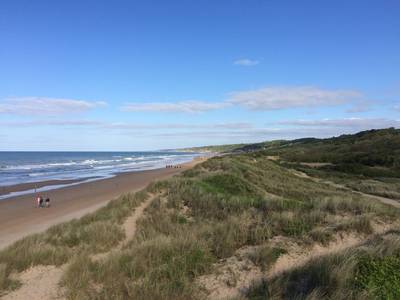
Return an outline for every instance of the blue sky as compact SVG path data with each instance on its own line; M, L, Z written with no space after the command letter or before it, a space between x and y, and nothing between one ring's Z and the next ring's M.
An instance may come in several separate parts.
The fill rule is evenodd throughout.
M145 150L216 144L247 142L310 136L325 137L373 128L400 127L400 2L396 0L353 1L234 1L183 1L34 1L4 0L0 9L0 150Z

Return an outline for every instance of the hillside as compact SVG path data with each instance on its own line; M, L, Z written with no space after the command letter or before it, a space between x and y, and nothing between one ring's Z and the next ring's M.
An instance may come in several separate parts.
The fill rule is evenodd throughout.
M177 149L181 151L194 152L205 152L222 153L231 152L240 149L245 146L247 145L245 144L228 144L224 145L215 145L196 147L187 148L181 149Z
M316 151L313 147L353 149L358 144L367 145L372 135L382 142L383 136L396 136L398 132L389 130L333 139L330 146L328 140L302 140L285 145L281 142L267 150L214 157L173 178L154 183L139 193L123 196L101 209L80 219L55 226L43 233L27 237L0 252L0 292L10 299L28 289L32 281L28 275L40 274L40 280L48 290L57 291L57 295L71 299L261 299L266 297L274 299L398 299L400 295L400 282L396 273L400 266L400 228L398 223L400 203L396 200L355 192L351 188L327 179L330 170L300 165L300 151ZM376 148L370 151L360 146L360 157L374 157ZM381 148L385 157L398 150L393 141L391 148ZM335 157L334 163L344 163L344 156ZM396 169L386 158L386 168ZM305 173L297 168L306 168L312 175ZM279 155L279 160L271 160L271 155Z
M302 139L282 142L278 145L269 145L262 150L265 155L279 157L279 162L287 167L294 168L309 175L333 181L359 191L400 200L400 130L392 128L387 129L363 131L353 135L347 135L326 139Z
M278 155L285 160L295 162L326 162L334 164L360 165L372 167L376 166L385 167L392 169L400 169L400 129L389 128L387 129L363 131L353 135L344 135L337 137L325 139L301 139L283 142L278 145L267 144L265 150L272 154Z

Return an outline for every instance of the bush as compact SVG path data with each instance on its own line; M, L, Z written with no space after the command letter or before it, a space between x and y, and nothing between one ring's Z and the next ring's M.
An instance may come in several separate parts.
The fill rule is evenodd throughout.
M355 278L355 282L358 288L367 290L375 299L386 299L391 300L400 299L400 278L399 274L400 266L400 256L373 257L367 256L361 258L358 263Z

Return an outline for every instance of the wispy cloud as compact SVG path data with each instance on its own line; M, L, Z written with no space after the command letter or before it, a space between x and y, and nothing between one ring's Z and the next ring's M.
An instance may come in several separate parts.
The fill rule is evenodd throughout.
M62 130L73 130L77 132L83 132L90 131L96 134L102 134L121 135L129 137L144 138L157 138L169 140L171 138L182 141L187 141L189 136L191 141L220 143L256 142L275 139L289 139L305 137L329 137L347 133L354 133L362 130L383 128L390 127L400 127L400 120L380 118L348 118L305 120L290 120L270 123L259 126L248 122L202 123L147 123L113 122L98 120L77 119L75 120L56 120L52 118L46 118L27 121L0 121L0 130L6 130L10 127L16 128L35 127L47 126L56 127L58 132Z
M9 126L16 127L26 127L47 126L71 127L87 127L100 126L104 124L104 122L97 121L93 120L58 120L48 119L44 120L40 119L33 119L35 120L25 121L9 121L1 122L0 120L0 128L3 127Z
M212 102L198 101L194 100L192 101L168 102L162 102L140 103L128 103L121 107L121 110L125 111L136 112L146 111L159 112L172 112L193 113L197 113L215 110L227 107L231 104L223 102Z
M101 124L101 127L109 129L114 129L133 130L137 129L148 130L169 130L174 129L178 130L193 129L232 129L236 130L249 129L254 127L251 123L243 122L231 122L221 123L199 124L177 123L162 123L148 124L144 124L126 123L120 122L118 123L105 123Z
M234 65L245 66L254 66L259 64L261 62L257 60L254 60L246 58L242 58L242 59L235 60L233 63Z
M230 141L231 143L250 142L258 142L276 139L289 139L307 137L329 137L342 134L343 133L353 133L357 131L353 129L339 130L337 128L325 127L321 128L254 128L250 130L237 130L223 131L219 130L197 131L164 132L158 133L154 133L153 136L161 138L186 138L189 134L192 139L198 139L196 138L215 140L219 143L222 141Z
M364 129L392 127L400 127L400 120L396 120L383 118L342 118L340 119L332 119L310 120L300 120L282 121L277 124L284 125L296 126L317 127L346 127L358 129Z
M393 109L400 112L400 105L396 105L392 108L395 108Z
M308 86L295 86L293 87L269 87L258 89L234 92L230 94L229 99L217 102L197 101L198 100L171 102L156 102L144 103L138 102L128 103L121 107L121 111L138 112L169 112L196 113L222 109L232 106L241 106L250 110L277 110L295 108L310 108L339 105L344 104L352 104L355 106L348 111L354 112L366 111L368 103L364 101L362 93L354 90L331 90Z
M371 106L372 106L370 101L366 101L362 100L353 104L353 106L349 109L345 111L348 113L359 113L371 111Z
M240 130L253 128L253 124L246 122L230 122L218 123L200 124L178 123L156 123L146 124L122 122L109 122L94 120L53 120L41 120L2 122L0 120L0 127L22 127L45 126L91 128L123 130L168 130L175 129L179 130L184 129L221 129Z
M56 115L68 113L73 113L86 111L98 107L106 105L106 103L102 101L88 101L71 99L39 97L19 97L17 98L9 98L0 100L0 113L6 114L29 115Z
M299 86L295 87L268 87L254 90L242 91L232 93L229 102L230 103L243 106L251 110L275 110L293 108L309 108L314 107L338 105L351 102L362 97L361 92L350 90L330 90L309 86Z

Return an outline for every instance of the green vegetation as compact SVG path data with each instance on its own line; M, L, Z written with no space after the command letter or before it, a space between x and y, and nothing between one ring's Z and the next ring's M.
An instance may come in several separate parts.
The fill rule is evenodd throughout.
M362 174L370 172L376 176L380 169L383 175L391 171L395 174L399 174L400 166L400 129L388 128L390 129L372 130L366 131L351 135L344 135L337 137L326 139L302 139L284 142L276 146L267 147L266 151L274 155L279 155L283 160L294 162L326 162L334 164L333 170L344 172ZM380 167L374 171L375 166Z
M253 287L248 295L248 299L265 299L266 296L272 299L388 299L400 299L400 279L398 272L400 265L400 232L392 231L375 237L360 245L341 252L312 259L304 265L284 273Z
M285 142L279 141L269 150L215 157L178 176L151 185L140 193L124 196L96 212L76 220L53 227L44 233L28 237L0 252L0 290L6 291L17 284L10 280L10 273L23 271L34 265L67 265L62 281L68 299L190 299L203 298L204 294L197 282L198 277L218 272L217 265L244 248L254 249L248 258L263 271L267 271L276 260L290 249L270 243L277 238L305 247L315 243L326 245L338 236L352 232L366 238L372 234L376 224L386 224L398 219L398 210L354 193L320 182L296 175L291 169L293 165L267 159L271 155L287 156L282 150ZM398 267L400 246L400 239L396 231L376 238L363 245L342 253L317 258L291 272L280 275L253 288L248 296L257 300L268 295L273 299L318 299L326 297L333 299L356 298L363 295L396 299L398 291L389 291L389 286L378 291L376 287L388 282L396 288L400 283L394 271ZM156 195L137 224L135 237L120 249L113 249L125 237L121 224L149 194ZM305 168L315 175L328 176L328 171L317 168ZM110 253L95 259L95 254L111 251ZM382 284L379 274L384 274L388 281ZM311 139L300 143L313 144L317 140ZM336 171L343 175L342 180L352 175ZM396 186L395 181L385 181ZM397 193L392 188L388 187L390 192ZM295 164L299 169L305 166ZM388 168L396 169L388 163Z
M400 282L398 272L400 265L400 258L398 252L394 255L392 255L383 257L375 255L376 256L371 255L363 257L358 261L355 277L355 283L360 289L364 289L377 298L382 299L400 299Z
M250 256L250 258L254 264L261 267L262 271L264 271L271 266L272 266L275 261L283 254L287 253L286 249L271 247L267 245L263 245L263 246L256 248L255 252L253 252Z
M187 148L183 149L179 149L179 150L191 152L205 152L222 153L231 152L246 146L246 144L229 144L227 145L216 145L206 146Z
M92 254L109 250L119 241L123 239L124 235L120 225L127 216L131 214L132 210L148 195L144 192L133 195L126 195L93 213L85 216L79 220L75 220L52 227L44 233L32 235L18 241L11 246L0 252L0 292L15 287L16 283L8 278L12 272L20 272L27 269L32 266L41 265L52 265L59 266L67 262L73 258L79 256L83 253Z
M376 176L368 176L328 170L324 167L315 168L297 164L292 164L282 163L287 166L303 172L312 177L326 180L340 184L352 190L393 199L400 199L400 178Z
M281 164L301 171L313 177L321 178L341 184L351 189L362 192L394 199L400 199L400 130L392 128L377 130L371 130L358 133L354 135L347 135L326 139L302 139L290 141L283 141L273 144L264 143L264 154L279 157Z

